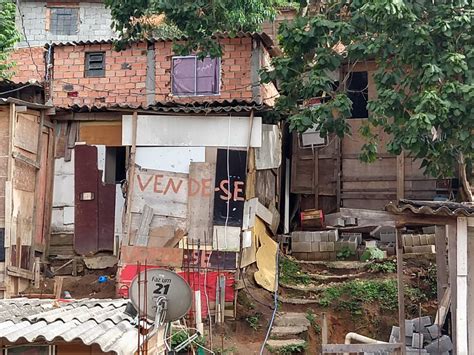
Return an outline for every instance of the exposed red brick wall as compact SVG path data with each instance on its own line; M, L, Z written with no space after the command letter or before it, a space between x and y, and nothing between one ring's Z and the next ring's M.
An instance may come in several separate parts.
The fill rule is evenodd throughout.
M65 107L76 104L81 105L94 105L123 103L132 104L146 104L146 98L145 82L146 78L146 43L138 43L123 51L118 52L113 49L111 44L72 46L59 46L54 48L53 102L56 106ZM100 51L105 52L105 76L100 78L85 77L85 53ZM76 92L78 97L72 97Z
M33 80L40 82L44 82L45 70L45 61L44 57L45 49L42 47L32 47L30 48L22 48L12 51L9 57L10 61L15 64L12 70L14 74L11 80L15 82L26 82Z
M247 100L252 100L251 66L252 38L226 38L220 40L223 50L223 55L221 59L221 82L220 95L206 96L202 96L176 97L171 94L171 69L173 52L172 51L173 42L159 42L155 43L156 67L156 101L170 101L183 102L232 100L230 99Z

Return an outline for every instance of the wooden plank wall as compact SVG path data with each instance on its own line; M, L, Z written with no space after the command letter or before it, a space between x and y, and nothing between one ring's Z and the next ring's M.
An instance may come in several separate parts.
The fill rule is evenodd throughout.
M389 202L402 197L410 199L426 199L430 200L436 195L436 179L425 176L420 168L421 161L415 161L407 155L398 158L388 153L386 147L389 137L384 132L379 131L381 142L378 148L378 157L376 161L370 164L361 162L359 157L364 141L360 134L359 129L366 119L349 119L348 122L351 126L352 136L347 136L340 140L336 137L328 137L326 146L319 148L302 148L298 142L297 134L293 133L292 160L291 193L302 194L301 203L301 209L307 209L316 208L321 209L326 213L334 212L339 207L372 209L378 210L383 208ZM373 79L373 74L376 68L373 62L355 64L352 71L368 71L368 94L369 100L375 97L375 85Z
M2 105L0 108L0 228L5 228L5 184L7 179L8 169L7 170L8 163L9 141L9 105Z

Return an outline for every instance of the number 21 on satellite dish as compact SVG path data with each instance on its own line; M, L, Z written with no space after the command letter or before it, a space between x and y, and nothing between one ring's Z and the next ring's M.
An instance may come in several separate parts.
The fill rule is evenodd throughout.
M181 318L187 314L191 307L192 301L192 291L189 285L182 277L171 271L163 269L149 269L142 272L134 278L131 284L129 295L131 301L133 305L140 313L144 313L149 320L160 319L166 323L172 322Z

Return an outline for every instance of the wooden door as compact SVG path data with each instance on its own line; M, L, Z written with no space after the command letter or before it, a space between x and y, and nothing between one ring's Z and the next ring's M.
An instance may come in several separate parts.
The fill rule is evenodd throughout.
M79 145L75 147L75 223L74 248L77 253L83 255L90 255L100 251L113 251L114 231L115 199L115 185L111 184L103 184L101 179L102 173L98 170L97 161L98 155L96 146Z

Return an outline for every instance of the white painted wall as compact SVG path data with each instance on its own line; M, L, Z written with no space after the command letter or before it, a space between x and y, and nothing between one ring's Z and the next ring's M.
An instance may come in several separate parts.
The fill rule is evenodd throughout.
M117 37L111 27L112 19L110 10L105 8L104 3L79 2L79 23L78 32L73 35L62 36L53 34L46 29L46 18L47 2L29 1L19 1L21 12L23 16L23 24L20 19L20 13L18 10L16 20L18 31L23 34L22 25L25 27L25 33L31 46L40 46L50 42L101 40ZM17 47L26 47L27 44L25 40L18 42Z
M205 162L205 147L137 147L136 154L136 164L145 169L149 169L189 174L189 166L191 162Z
M74 166L74 150L72 150L71 159L68 163L62 158L55 160L53 195L52 219L51 224L51 233L74 233Z
M161 116L139 115L137 122L137 146L193 146L198 147L202 146L215 147L247 147L249 143L249 136L251 132L250 147L261 147L262 143L262 121L261 117L254 117L252 126L250 129L250 117L212 116L197 117L195 116ZM122 145L132 145L132 115L124 115L122 129Z

